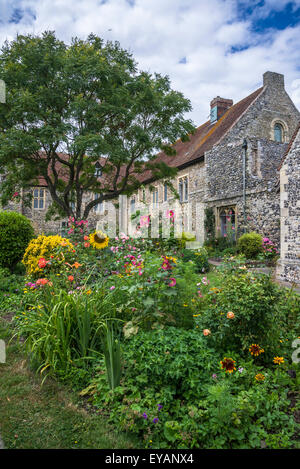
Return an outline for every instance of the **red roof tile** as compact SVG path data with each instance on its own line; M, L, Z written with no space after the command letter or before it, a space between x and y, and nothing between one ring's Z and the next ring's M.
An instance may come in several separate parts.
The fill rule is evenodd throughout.
M163 162L171 167L180 169L180 168L194 164L202 158L207 150L208 151L225 136L227 132L236 122L261 93L263 89L263 86L228 109L225 113L216 123L212 124L208 121L201 125L196 129L194 134L190 135L190 140L186 142L179 140L172 146L176 151L176 155L172 156L168 156L164 152L160 152L149 164L154 164ZM149 182L153 179L153 172L149 169L145 169L142 173L136 174L133 167L131 172L139 181L144 183ZM57 162L57 167L60 177L64 177L65 168L61 168L61 164ZM44 179L40 177L39 179L40 185L46 185ZM68 159L68 155L60 153L60 157ZM120 171L120 181L125 171L125 166L124 171ZM103 157L100 161L103 163Z

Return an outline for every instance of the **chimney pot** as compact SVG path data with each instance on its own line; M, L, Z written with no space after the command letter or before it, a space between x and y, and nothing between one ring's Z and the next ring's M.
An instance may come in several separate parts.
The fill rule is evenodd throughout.
M211 122L215 122L221 118L225 113L233 104L233 100L231 99L226 99L219 96L217 96L212 100L210 104L211 110Z

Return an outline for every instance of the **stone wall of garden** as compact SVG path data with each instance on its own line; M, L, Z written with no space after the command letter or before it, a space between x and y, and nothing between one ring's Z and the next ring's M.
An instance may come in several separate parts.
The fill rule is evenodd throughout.
M280 210L281 238L280 249L281 255L277 269L277 275L278 279L283 281L300 283L300 128L299 128L292 145L284 160L280 170Z

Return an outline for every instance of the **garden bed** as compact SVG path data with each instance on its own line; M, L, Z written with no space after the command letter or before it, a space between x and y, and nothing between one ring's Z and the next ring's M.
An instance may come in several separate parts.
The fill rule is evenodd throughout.
M293 343L300 334L300 299L293 291L276 286L268 276L251 271L241 258L229 258L209 272L208 254L203 248L193 252L162 244L153 246L142 240L134 240L124 235L112 240L102 238L98 245L94 233L66 241L55 236L34 240L34 249L29 246L25 256L27 275L14 277L15 284L6 281L7 294L0 299L0 309L18 337L26 341L19 345L22 356L26 351L29 365L46 384L56 381L79 395L84 409L94 418L103 418L110 427L121 431L145 448L193 449L284 448L299 448L299 364L292 361ZM1 429L2 437L12 445L13 439L6 434L10 419L5 419L7 429ZM26 439L18 441L18 447L27 447ZM50 438L46 445L57 444ZM93 441L90 445L104 444Z

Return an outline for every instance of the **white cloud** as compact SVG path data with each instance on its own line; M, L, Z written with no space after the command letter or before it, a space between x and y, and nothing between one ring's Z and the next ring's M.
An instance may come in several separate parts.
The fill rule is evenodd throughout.
M300 26L290 27L280 31L273 29L263 33L254 32L250 24L255 16L263 18L273 10L279 11L290 2L286 0L266 0L263 8L257 6L250 16L241 15L240 7L253 6L254 1L220 0L139 0L108 0L104 2L97 0L73 0L69 2L62 0L19 0L15 2L0 0L0 45L6 38L12 40L17 33L29 33L40 34L45 30L55 30L58 37L68 43L74 35L85 39L91 31L107 40L118 40L122 47L132 52L141 69L169 75L173 88L183 92L191 101L194 109L190 116L198 125L207 119L209 112L209 102L217 95L232 99L236 102L249 94L262 84L262 74L268 70L285 74L286 89L300 109L300 97L299 86L293 87L299 78L300 60L298 45ZM17 24L9 22L17 7L24 15ZM294 0L294 7L300 4L300 0ZM30 12L35 14L35 21Z

